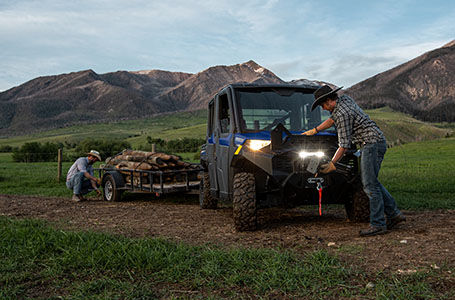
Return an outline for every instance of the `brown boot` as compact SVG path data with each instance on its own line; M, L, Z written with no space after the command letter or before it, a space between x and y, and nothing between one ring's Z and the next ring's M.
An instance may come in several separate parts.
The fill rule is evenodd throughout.
M378 235L387 233L387 229L386 228L378 227L370 225L367 229L361 230L359 233L359 235L364 237Z
M406 221L406 217L401 213L397 215L396 216L391 218L387 220L386 225L387 223L387 229L389 230L393 228L400 223L404 222Z
M82 196L83 195L77 194L79 195L73 194L72 199L73 202L79 202L87 200Z

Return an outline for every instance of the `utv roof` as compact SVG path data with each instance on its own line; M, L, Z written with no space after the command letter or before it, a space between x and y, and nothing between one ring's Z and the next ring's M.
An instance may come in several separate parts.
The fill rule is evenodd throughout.
M315 90L319 88L320 87L319 85L299 84L289 84L285 83L281 84L267 84L247 83L234 83L226 86L222 89L220 90L222 90L228 87L237 88L286 88L307 89Z
M284 88L287 89L304 90L307 92L313 93L315 91L320 87L319 85L299 84L289 84L285 83L281 84L268 84L246 83L234 83L225 86L216 93L215 94L219 93L225 90L230 88L233 89L252 89L256 88L260 89L263 88L276 89L280 89Z
M247 83L232 83L234 84L229 84L225 86L213 94L212 97L219 93L220 93L230 88L235 89L237 89L266 88L276 89L283 88L301 90L312 93L317 90L320 86L315 84L316 85L302 84L289 84L285 83L281 84L269 84Z

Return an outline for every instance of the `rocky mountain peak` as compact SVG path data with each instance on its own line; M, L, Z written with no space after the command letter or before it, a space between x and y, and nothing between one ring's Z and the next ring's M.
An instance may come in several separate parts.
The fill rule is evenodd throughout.
M211 67L196 74L183 81L175 87L167 91L158 97L158 102L168 105L167 110L191 110L205 108L208 102L215 93L228 84L235 83L283 83L282 80L270 71L251 60L245 63L228 66L223 65Z
M250 60L244 63L241 63L240 66L246 66L251 68L255 70L257 69L261 69L262 67L253 60Z
M442 48L452 47L455 46L455 40L452 40L452 41L444 45Z

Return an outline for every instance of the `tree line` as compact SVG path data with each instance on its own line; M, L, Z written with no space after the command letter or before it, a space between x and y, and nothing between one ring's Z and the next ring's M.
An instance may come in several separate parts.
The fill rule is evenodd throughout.
M201 146L205 143L205 139L199 138L187 138L187 137L180 139L169 140L167 141L160 138L152 138L149 136L147 136L147 144L144 150L150 150L153 143L156 147L156 151L170 153L187 152L185 153L192 152L196 152L200 151Z
M21 147L1 146L0 152L13 152L12 157L15 162L48 162L57 161L58 157L58 149L69 149L68 144L56 143L48 142L44 143L36 142L24 143ZM85 139L80 142L70 151L64 151L63 161L73 161L79 157L84 156L93 149L99 151L103 159L118 154L123 150L132 148L131 144L124 140L92 139ZM146 145L141 146L139 150L150 151L153 143L157 152L173 153L192 152L199 152L201 145L205 143L205 139L187 138L166 141L159 138L154 139L148 136Z

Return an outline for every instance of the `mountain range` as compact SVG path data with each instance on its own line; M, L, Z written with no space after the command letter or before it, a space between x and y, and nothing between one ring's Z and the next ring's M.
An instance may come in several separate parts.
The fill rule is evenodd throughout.
M166 112L203 109L216 92L228 83L238 82L261 83L285 83L270 71L260 66L252 60L248 62L231 66L216 66L195 74L157 70L132 72L122 71L103 74L97 74L92 70L88 70L66 74L39 77L4 92L0 93L0 135L7 136L33 131L50 129L82 123L99 122L105 122L147 117Z
M455 40L440 48L433 50L403 64L365 80L347 89L346 93L353 97L360 106L364 108L374 108L388 106L394 110L411 115L420 120L434 122L455 122Z
M286 83L272 72L252 61L230 66L215 66L195 74L160 70L140 71L122 71L100 74L90 70L50 76L38 77L23 84L0 93L0 136L8 136L90 122L106 122L147 117L166 112L194 110L205 108L208 102L219 89L230 83L242 82L253 83ZM352 96L363 108L372 108L388 106L395 110L412 115L423 120L455 122L455 40L443 47L426 53L406 63L361 82L344 91ZM293 84L306 83L322 83L305 79L299 79L288 82Z

